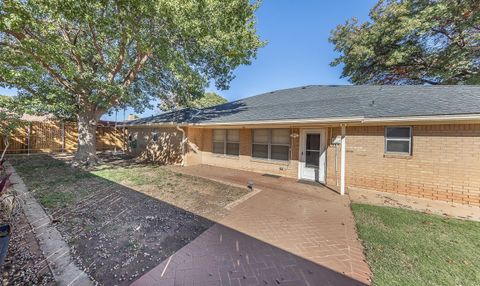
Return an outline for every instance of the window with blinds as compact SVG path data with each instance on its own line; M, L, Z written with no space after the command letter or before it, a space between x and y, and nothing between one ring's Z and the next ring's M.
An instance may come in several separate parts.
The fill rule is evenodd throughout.
M289 157L290 149L290 129L253 129L252 152L252 157L254 158L270 160L288 161L290 156Z
M235 129L214 129L213 132L213 153L223 155L235 156L239 156L239 149L240 137L239 130Z
M385 127L385 153L387 153L411 155L412 151L412 127Z

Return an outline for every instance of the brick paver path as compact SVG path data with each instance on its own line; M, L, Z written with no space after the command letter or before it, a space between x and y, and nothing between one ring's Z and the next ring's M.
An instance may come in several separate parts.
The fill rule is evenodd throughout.
M346 197L342 197L323 187L301 184L292 179L264 177L259 174L209 166L194 166L178 169L182 172L244 186L251 180L261 192L235 207L229 215L176 253L136 281L133 285L301 285L356 285L369 284L371 273L364 259L363 248L357 237L354 220Z

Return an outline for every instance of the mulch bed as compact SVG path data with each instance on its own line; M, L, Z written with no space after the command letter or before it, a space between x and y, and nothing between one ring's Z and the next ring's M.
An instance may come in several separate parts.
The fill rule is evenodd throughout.
M54 279L37 241L34 233L26 217L18 204L10 220L12 228L12 234L9 246L8 252L2 272L2 285L55 285Z

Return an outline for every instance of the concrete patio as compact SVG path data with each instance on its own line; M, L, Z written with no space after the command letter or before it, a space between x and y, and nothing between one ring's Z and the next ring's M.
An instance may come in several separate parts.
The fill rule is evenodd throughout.
M174 167L175 171L244 187L253 183L253 190L259 192L236 205L229 215L156 267L136 281L133 285L361 285L370 284L371 273L364 256L362 244L357 238L354 219L350 209L348 197L339 195L331 190L319 185L299 183L295 180L230 169L202 165L187 167Z

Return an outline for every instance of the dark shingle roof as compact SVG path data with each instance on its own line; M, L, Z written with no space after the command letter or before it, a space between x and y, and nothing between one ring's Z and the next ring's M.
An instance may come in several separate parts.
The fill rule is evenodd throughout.
M416 116L454 115L467 114L480 114L480 86L458 86L308 86L274 91L212 107L198 110L188 109L166 113L156 116L135 120L128 123L129 125L144 124L173 123L195 123L199 124L245 122L280 120L323 119L335 119L356 117L369 118Z

